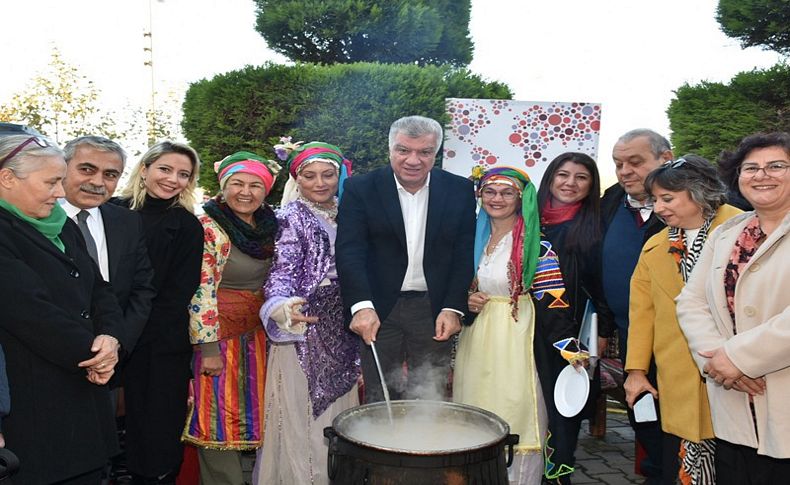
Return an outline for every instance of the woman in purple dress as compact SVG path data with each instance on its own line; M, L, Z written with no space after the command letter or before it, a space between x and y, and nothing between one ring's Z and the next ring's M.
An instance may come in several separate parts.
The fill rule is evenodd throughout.
M338 189L350 170L350 163L335 146L319 142L313 142L300 146L284 139L285 144L274 147L286 162L291 178L290 185L296 184L296 190L286 189L286 198L290 194L298 196L277 213L279 227L275 245L275 261L264 289L265 301L260 314L271 344L267 373L265 399L265 431L263 447L259 451L254 474L257 484L328 483L326 468L327 452L322 431L340 411L358 405L357 382L359 374L358 338L345 327L334 256Z

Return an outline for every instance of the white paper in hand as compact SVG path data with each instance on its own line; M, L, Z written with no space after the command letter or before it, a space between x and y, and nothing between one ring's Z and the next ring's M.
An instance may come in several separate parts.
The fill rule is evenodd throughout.
M648 422L657 421L657 414L655 406L655 401L652 395L648 392L636 401L633 408L635 422Z

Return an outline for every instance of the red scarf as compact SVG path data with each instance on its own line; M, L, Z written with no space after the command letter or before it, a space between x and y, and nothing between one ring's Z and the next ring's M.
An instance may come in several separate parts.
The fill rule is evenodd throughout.
M541 224L550 226L560 224L564 222L572 220L576 216L582 205L582 200L570 205L564 205L556 207L552 207L551 204L553 198L549 195L548 199L541 212Z

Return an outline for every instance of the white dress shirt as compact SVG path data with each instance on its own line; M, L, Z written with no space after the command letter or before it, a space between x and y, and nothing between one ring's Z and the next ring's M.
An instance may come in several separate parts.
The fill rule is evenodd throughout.
M401 291L427 291L427 285L423 268L423 260L427 219L429 192L430 174L429 172L425 185L413 194L409 192L395 179L404 225L407 245L408 265L401 287Z
M627 204L631 207L639 210L639 214L643 222L645 222L649 219L653 212L654 205L648 201L639 201L631 196L630 194L626 194L627 196Z
M89 214L86 223L91 234L95 242L99 261L98 261L101 274L105 281L110 281L108 256L103 219L99 209L97 207L89 209L85 209ZM82 209L72 205L65 199L61 199L60 202L68 217L78 224L77 215Z

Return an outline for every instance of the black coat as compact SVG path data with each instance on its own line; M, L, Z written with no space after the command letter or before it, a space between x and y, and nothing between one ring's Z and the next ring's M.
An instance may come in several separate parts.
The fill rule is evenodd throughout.
M183 456L183 445L180 440L187 414L188 384L192 349L188 334L189 320L188 305L200 282L203 247L203 228L195 216L180 206L172 206L172 200L155 199L148 196L143 207L136 211L141 218L146 247L154 273L152 284L156 291L149 316L134 351L125 363L123 375L126 401L126 441L127 463L130 472L147 477L153 477L177 471ZM129 200L119 200L120 204L128 204Z
M5 351L11 396L11 414L2 422L7 447L17 453L21 461L21 469L14 482L33 485L59 481L103 466L112 455L118 452L114 417L107 386L98 386L86 380L86 371L76 365L94 355L90 349L95 335L106 334L121 338L122 313L108 283L104 282L95 264L87 253L79 230L73 221L67 219L60 237L66 248L63 253L33 227L0 208L0 343Z
M566 296L577 326L576 331L578 335L583 318L587 300L592 300L598 314L599 335L603 337L612 337L614 329L614 318L605 301L601 276L601 241L596 241L589 251L580 253L568 251L565 244L567 232L571 229L575 221L571 220L551 226L546 225L542 226L543 237L552 244L553 249L557 252L566 289Z
M203 250L203 228L195 216L180 206L171 207L172 200L155 199L148 197L143 207L135 211L142 221L141 229L153 276L151 283L155 292L148 318L137 341L139 345L155 344L163 352L192 352L188 334L189 321L188 306L200 282L201 265ZM128 209L129 199L111 199L110 203ZM113 282L112 267L109 276ZM141 249L136 246L135 253Z
M369 300L373 302L379 318L383 322L391 311L398 297L407 268L408 260L405 230L393 170L389 165L365 175L351 178L346 181L338 216L338 231L336 243L336 260L345 308L361 301ZM474 274L473 259L475 224L475 203L473 186L470 181L435 167L431 172L423 261L423 267L434 317L444 308L451 308L468 314L467 304L468 290Z
M99 207L101 213L107 245L110 283L124 314L124 338L122 342L123 350L127 355L132 351L136 342L143 330L150 314L153 299L156 293L152 285L153 271L149 258L141 218L136 212L113 204L104 204Z

